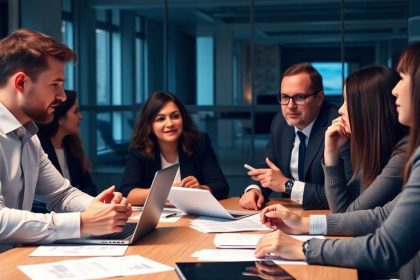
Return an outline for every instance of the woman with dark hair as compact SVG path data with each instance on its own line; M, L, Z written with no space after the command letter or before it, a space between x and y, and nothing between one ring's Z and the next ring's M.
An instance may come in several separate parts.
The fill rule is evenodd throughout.
M119 191L134 205L142 205L147 197L155 172L162 168L178 163L180 167L174 181L174 186L204 189L209 190L218 199L226 198L228 193L228 185L216 157L207 134L199 133L185 107L175 95L167 92L156 92L146 101L141 111L134 130L134 135L131 142L125 170Z
M80 122L83 118L79 110L79 105L77 99L76 93L73 91L66 90L66 100L55 107L54 116L53 120L49 124L43 125L39 125L39 130L38 135L44 150L53 164L64 177L70 180L72 186L76 187L88 194L92 196L96 196L97 192L96 186L93 182L89 173L90 165L88 160L85 155L79 133Z
M288 259L304 259L311 264L321 264L356 268L363 272L386 273L391 273L399 269L399 279L420 279L420 273L420 144L420 43L415 43L406 48L402 54L397 69L400 75L401 79L392 91L395 97L399 123L410 127L407 152L408 156L404 169L402 193L382 207L377 207L373 209L327 215L312 215L308 217L302 217L288 210L280 205L269 206L262 211L261 216L263 223L277 230L262 237L256 246L256 256L261 257L272 254ZM339 240L329 240L313 239L303 242L289 236L284 233L303 234L323 234L335 236L340 235L360 236L351 239Z
M343 90L344 102L339 111L340 117L335 119L325 133L325 139L324 160L325 190L330 209L333 213L368 209L372 209L377 206L381 206L390 201L401 191L403 166L406 160L407 140L408 129L398 122L398 115L395 109L395 98L392 94L392 90L400 79L398 73L384 66L371 66L356 71L347 77ZM347 183L344 171L344 163L339 161L341 147L350 140L351 150L351 161L353 169L353 178Z

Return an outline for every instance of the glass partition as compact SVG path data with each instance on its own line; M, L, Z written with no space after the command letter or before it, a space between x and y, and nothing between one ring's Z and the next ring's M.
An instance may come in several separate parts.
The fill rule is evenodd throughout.
M89 106L82 107L96 127L91 133L95 142L87 147L96 147L95 169L100 171L103 166L113 167L121 175L124 165L124 155L116 145L128 145L137 114L143 103L151 93L161 90L168 90L176 94L186 106L200 130L209 134L223 170L231 186L231 195L239 195L246 185L248 178L242 164L256 164L263 160L272 118L281 110L276 99L282 73L292 64L309 61L323 75L326 99L338 105L342 103L342 90L343 78L353 71L370 64L384 64L393 67L401 50L408 44L408 22L416 22L416 14L408 14L411 1L405 0L350 0L310 1L306 0L284 1L275 0L255 1L170 0L166 1L105 1L97 0L89 2L96 13L96 34L91 36L95 41L96 81L89 81L95 84L96 96ZM99 128L104 121L111 132L106 140Z

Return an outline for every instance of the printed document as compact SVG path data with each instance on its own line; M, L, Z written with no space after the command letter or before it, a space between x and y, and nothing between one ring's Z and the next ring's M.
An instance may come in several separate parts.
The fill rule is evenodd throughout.
M59 280L63 279L67 280L94 279L107 278L121 276L128 276L153 273L173 270L174 268L137 255L130 255L132 256L116 257L99 257L74 260L68 260L51 263L38 264L32 265L22 265L17 267L31 279L48 280Z
M129 245L75 245L77 246L69 245L41 245L33 251L29 256L124 256L125 253Z

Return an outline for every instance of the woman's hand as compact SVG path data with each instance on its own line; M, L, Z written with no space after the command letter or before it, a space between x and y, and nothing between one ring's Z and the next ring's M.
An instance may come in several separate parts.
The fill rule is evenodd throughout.
M302 217L279 204L266 206L261 212L261 219L262 223L274 230L281 230L284 232L291 234L307 234L309 231L309 217Z
M191 188L202 189L211 191L209 186L205 185L200 185L196 177L192 176L190 176L186 177L178 182L174 182L174 184L173 185L178 187Z
M325 133L325 142L324 157L324 161L326 166L334 166L338 164L340 153L340 148L347 142L351 135L346 131L345 123L342 117L338 117L332 121L332 124L328 128Z
M302 250L302 245L303 241L298 240L291 237L283 232L278 230L267 234L262 237L257 244L255 252L255 256L258 258L263 258L269 255L273 255L278 256L285 259L292 260L304 260L305 258L304 254Z

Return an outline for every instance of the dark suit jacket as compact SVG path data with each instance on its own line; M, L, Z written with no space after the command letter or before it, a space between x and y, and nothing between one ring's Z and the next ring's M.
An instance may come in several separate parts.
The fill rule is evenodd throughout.
M68 142L64 140L63 144L63 148L66 155L66 159L70 175L70 179L71 185L92 196L96 196L97 192L96 186L93 182L89 173L84 171L81 164L78 159L74 156L69 147ZM39 138L42 146L44 150L48 155L51 162L62 175L62 171L58 161L58 159L51 140L47 137L40 136Z
M178 149L179 153L180 173L182 179L188 176L195 176L200 184L206 185L210 187L214 196L218 199L222 199L227 197L229 189L227 182L220 167L213 149L210 142L208 135L204 133L200 133L199 139L193 146L193 154L190 156L186 155L181 147ZM160 151L158 145L154 146L154 158L150 159L140 154L139 150L132 148L129 149L126 166L121 184L119 190L125 197L134 188L150 188L155 172L161 169Z
M321 164L323 157L325 132L332 120L338 116L338 112L336 107L324 101L319 114L314 123L308 143L305 156L304 176L305 187L302 207L305 209L328 209L328 203L324 189L324 173ZM265 156L275 163L287 178L292 178L290 168L291 151L292 151L295 138L295 131L293 126L289 126L280 111L274 118L271 127L269 140L266 149ZM341 157L344 163L347 179L351 178L351 165L349 145L345 145L341 152ZM265 198L271 193L271 189L261 187ZM254 185L257 182L253 181Z

